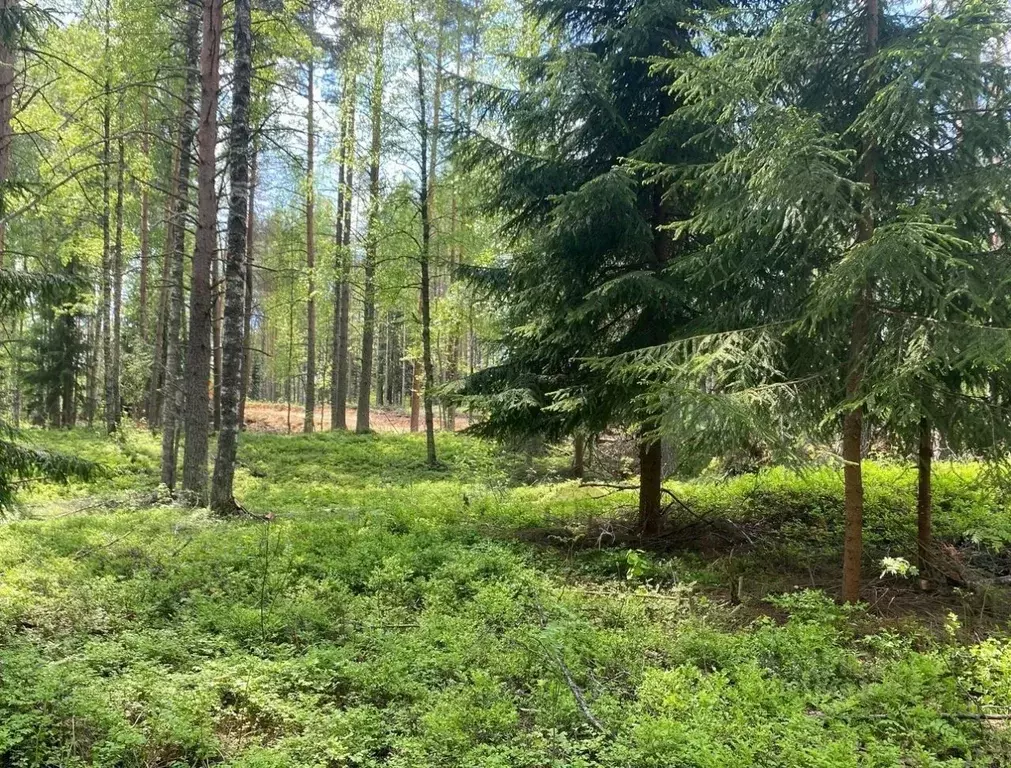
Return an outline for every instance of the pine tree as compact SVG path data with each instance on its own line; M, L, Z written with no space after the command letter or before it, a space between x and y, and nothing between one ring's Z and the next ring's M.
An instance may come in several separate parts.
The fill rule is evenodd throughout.
M206 503L208 488L209 381L211 360L210 344L212 319L211 268L217 248L217 196L215 186L218 93L222 23L222 0L204 0L200 60L200 109L197 127L197 163L198 191L196 240L191 265L190 305L184 383L185 434L183 468L183 489L195 503Z

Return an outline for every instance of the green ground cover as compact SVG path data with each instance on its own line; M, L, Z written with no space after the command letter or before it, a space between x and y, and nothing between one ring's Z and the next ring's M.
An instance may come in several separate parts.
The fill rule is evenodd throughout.
M869 585L869 607L841 608L815 586L832 593L840 535L841 479L833 467L797 475L779 469L719 482L674 483L681 534L647 547L623 538L621 522L632 495L563 480L564 459L548 456L529 463L466 436L439 436L445 470L425 469L423 441L411 436L244 436L238 492L248 511L271 519L222 520L169 505L157 494L157 445L143 433L130 431L117 443L87 432L38 434L49 445L103 462L109 472L89 484L35 487L26 494L21 516L0 526L0 766L502 766L997 766L1011 764L1011 739L996 714L1011 711L1011 659L1002 587L983 597L952 590L927 598L908 580L887 576ZM937 465L937 534L960 551L999 560L1011 537L1011 516L976 465ZM913 556L913 472L876 464L868 473L868 572L881 557Z

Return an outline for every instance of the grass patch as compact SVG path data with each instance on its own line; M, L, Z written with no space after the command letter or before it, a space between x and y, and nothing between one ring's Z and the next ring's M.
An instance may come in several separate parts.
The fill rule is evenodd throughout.
M1000 722L959 716L1011 708L1011 651L1001 632L980 640L969 631L977 608L968 604L928 626L913 615L887 622L874 609L838 607L821 592L805 589L758 595L734 606L720 587L745 562L749 583L775 579L779 564L811 552L811 567L827 568L837 546L841 491L837 474L826 468L799 477L778 470L722 483L686 483L673 489L698 514L739 524L771 519L761 541L744 554L699 549L663 552L587 546L580 534L622 514L630 495L542 480L551 460L532 474L542 482L516 485L530 466L485 443L449 434L438 437L445 470L425 469L423 441L413 436L244 436L238 494L252 511L275 514L271 523L228 521L147 501L72 512L104 498L153 498L158 446L145 433L129 432L121 443L77 432L36 435L48 445L104 461L110 474L90 486L36 487L25 500L28 518L0 526L0 764L12 766L434 766L947 766L1007 764L1011 748ZM938 529L953 542L963 542L984 524L995 548L1009 519L973 466L938 468ZM912 475L898 467L875 466L868 478L869 555L910 555ZM522 534L535 529L556 532L533 542Z

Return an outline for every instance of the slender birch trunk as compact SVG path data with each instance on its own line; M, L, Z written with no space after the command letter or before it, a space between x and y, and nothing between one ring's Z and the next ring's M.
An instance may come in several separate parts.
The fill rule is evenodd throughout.
M918 567L922 583L926 583L927 575L931 565L932 532L932 464L934 449L934 441L932 427L929 419L925 416L921 418L919 429L918 454L917 468L918 472L917 503L917 533Z
M254 253L255 192L257 176L257 148L255 144L250 149L250 167L248 191L248 213L246 225L246 252L244 296L243 329L244 356L242 365L241 386L239 409L239 430L245 430L245 410L251 379L253 360L253 349L251 341L251 329L253 305Z
M236 0L233 32L235 57L234 86L229 153L230 193L225 270L225 314L223 326L223 360L221 398L222 420L211 488L211 506L217 513L230 513L236 509L233 491L235 460L240 426L239 405L241 397L244 311L247 285L243 272L244 262L247 258L247 218L250 206L248 197L250 153L249 118L248 114L251 83L251 21L250 0Z
M138 330L140 338L146 345L148 341L148 309L150 248L149 217L149 188L146 180L140 185L140 248L138 308ZM142 130L141 151L146 163L150 154L149 125L149 97L145 89L142 102Z
M338 397L340 377L342 373L341 348L341 330L343 299L342 294L343 282L342 278L344 251L343 217L345 194L345 181L347 154L346 137L348 126L348 117L344 110L347 88L346 84L342 98L338 151L338 176L337 199L335 218L335 279L333 288L334 298L332 330L331 336L332 346L331 382L330 391L331 420L330 427L331 431L341 430L346 422L344 403L339 402Z
M351 290L351 217L353 197L353 175L355 160L355 75L351 73L346 98L348 102L348 129L345 144L347 151L346 161L344 206L342 226L343 245L341 249L340 322L338 342L336 406L334 414L337 429L347 429L346 416L347 391L349 384L350 363L349 352L349 333Z
M111 316L113 284L112 272L111 217L111 117L110 2L105 0L105 32L103 65L106 71L103 87L102 120L102 166L103 170L102 191L102 290L101 311L103 319L102 352L104 371L104 411L106 431L110 434L116 431L118 422L115 410L114 359Z
M13 134L11 122L13 113L14 87L17 73L15 59L15 53L6 42L0 40L0 190L6 190L10 172ZM0 193L0 269L4 268L6 245L6 223L2 220L7 211L7 201L4 194ZM6 18L19 4L19 0L0 0L0 9Z
M153 430L160 426L161 410L160 396L162 392L165 361L166 344L165 340L170 292L171 258L175 235L173 214L175 202L170 194L166 196L163 216L165 227L165 237L162 255L161 285L159 292L159 301L154 340L154 344L146 410L149 426ZM170 186L174 187L179 174L180 148L177 144L174 148ZM181 125L185 109L183 104L177 131L181 131Z
M371 386L372 382L376 304L375 276L379 231L381 139L382 135L384 28L380 25L377 35L371 105L370 188L370 199L368 229L365 252L364 277L364 307L361 368L356 418L356 433L370 432Z
M111 364L112 400L111 407L114 429L119 430L122 412L121 389L122 310L123 278L123 232L125 151L123 139L118 139L118 163L115 212L115 238L113 251L112 330L112 353Z
M316 316L315 291L315 222L314 157L315 153L314 116L314 63L311 52L308 67L307 142L306 215L306 261L308 284L307 317L307 333L305 403L303 431L308 434L314 431L314 426L316 383Z
M431 333L430 254L432 234L432 221L433 208L430 191L428 156L429 149L430 127L428 121L424 71L424 60L421 50L416 47L417 91L419 110L418 128L421 153L420 162L419 206L421 215L422 237L420 258L421 274L421 290L420 297L422 320L422 342L425 379L423 393L426 439L426 455L428 465L433 467L438 464L434 434L434 420L433 399L431 390L434 380Z
M222 332L224 309L224 287L222 283L223 268L220 250L213 260L212 287L212 421L214 433L219 431L221 426L221 413L222 351Z

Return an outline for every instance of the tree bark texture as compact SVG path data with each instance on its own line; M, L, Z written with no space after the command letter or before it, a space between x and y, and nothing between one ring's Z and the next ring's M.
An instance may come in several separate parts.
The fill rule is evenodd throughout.
M371 138L369 180L370 193L368 231L365 252L364 275L364 299L361 366L356 416L356 432L360 434L370 432L371 388L372 383L376 309L375 271L376 267L379 232L380 188L380 171L382 132L384 30L381 26L377 33L373 84L371 96Z
M308 69L307 138L306 218L306 261L308 285L307 318L306 379L303 430L307 434L314 431L315 400L316 388L316 318L315 289L315 242L314 159L315 150L314 121L314 65L311 52Z
M217 246L216 237L217 202L215 180L220 51L222 28L222 0L204 0L200 60L200 111L197 132L197 157L198 197L196 241L191 264L190 313L185 372L185 435L182 486L190 501L198 505L206 502L208 474L209 395L208 387L211 358L210 340L212 319L211 266Z
M345 167L344 204L342 224L342 233L340 295L340 323L338 336L337 377L335 396L336 406L332 417L335 421L336 429L347 430L346 415L347 396L350 376L349 333L351 293L351 217L353 197L353 174L355 158L355 98L354 75L352 72L345 97L347 101L347 135L344 142L345 152Z
M924 416L919 424L917 504L917 534L918 568L923 579L930 568L932 542L932 487L933 433L930 420Z
M438 465L434 433L434 409L431 389L434 382L434 370L432 354L431 325L431 289L430 262L433 206L430 196L430 187L428 158L430 133L425 92L424 59L419 47L416 54L419 113L420 166L421 170L419 197L422 233L420 260L421 274L420 302L421 306L423 360L425 377L423 394L426 440L426 454L428 466Z
M181 415L182 385L180 378L181 345L186 229L186 222L189 206L189 181L195 131L195 116L192 105L197 83L199 16L194 6L188 20L185 37L187 50L186 75L182 97L183 107L179 133L179 160L175 182L175 198L171 231L173 238L171 253L166 252L166 259L171 258L166 325L166 353L161 402L162 445L161 450L161 483L174 492L176 484L176 457L177 435Z
M250 151L250 165L248 189L248 212L246 224L246 257L244 277L244 291L243 334L244 353L242 366L239 411L239 430L245 430L245 409L251 381L253 362L253 353L251 333L253 306L254 272L255 261L254 248L255 216L255 192L257 177L257 148L254 144Z
M12 119L16 74L15 53L9 40L0 40L0 269L5 266L6 223L2 220L7 211L7 202L5 192L10 173L13 133L11 123ZM20 0L0 0L0 11L6 16L13 12Z
M640 469L640 487L638 513L638 527L643 536L653 536L660 532L662 520L661 491L662 487L662 449L660 439L653 437L643 437L639 447Z
M111 315L112 307L113 277L111 234L111 120L110 41L110 9L108 0L105 5L105 20L104 65L106 74L103 86L102 119L102 234L103 238L102 255L102 289L101 310L103 319L102 352L104 371L104 411L106 431L110 434L116 431L118 422L115 412L114 358Z
M246 301L246 283L243 264L247 259L247 217L249 213L249 167L250 163L249 108L251 81L251 19L250 0L235 0L234 42L235 62L229 160L230 191L225 268L225 284L221 402L221 424L211 489L211 508L220 513L230 513L236 509L233 492L234 470L240 425L239 408L241 394L244 342L243 331Z
M844 541L842 598L851 603L859 601L861 585L862 538L864 496L862 470L863 406L859 399L864 377L864 358L870 335L870 315L871 285L862 286L856 299L851 321L849 361L846 383L846 397L853 405L844 417L842 441L844 468ZM869 241L874 233L873 201L877 184L875 165L877 150L873 137L865 137L862 164L862 180L866 184L868 195L856 237L857 243ZM865 0L865 39L868 60L876 54L878 46L879 7L878 0Z

